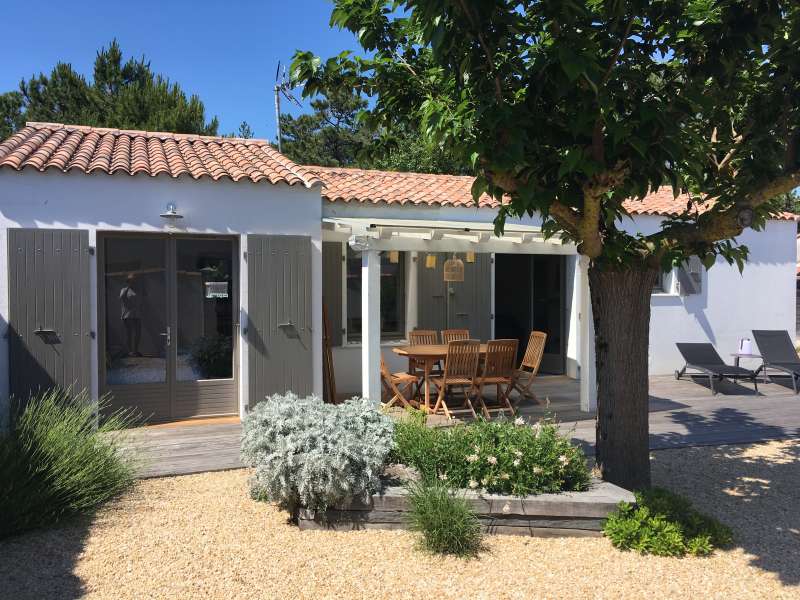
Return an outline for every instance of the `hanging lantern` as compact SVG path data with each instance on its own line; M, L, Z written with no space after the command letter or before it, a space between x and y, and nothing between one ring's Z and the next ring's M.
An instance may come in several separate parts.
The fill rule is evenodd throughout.
M453 257L445 261L444 266L444 282L464 282L464 262L453 254Z
M389 251L389 262L392 264L398 264L399 262L399 251L394 250L396 251Z
M437 261L436 260L436 254L429 253L426 255L425 266L426 268L431 269L435 269Z
M473 251L469 251L467 252L466 253L466 262L469 263L475 263L475 252Z

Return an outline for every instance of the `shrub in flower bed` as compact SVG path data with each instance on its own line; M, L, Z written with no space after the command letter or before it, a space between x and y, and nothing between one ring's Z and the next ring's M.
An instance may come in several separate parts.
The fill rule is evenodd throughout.
M379 412L368 400L353 398L340 405L325 404L317 397L300 398L291 393L284 395L275 395L258 404L244 420L241 453L243 463L256 469L250 481L251 497L270 501L291 512L301 507L323 511L330 506L346 503L356 498L364 498L379 488L379 479L393 444L393 419Z
M652 554L662 556L703 556L711 554L715 548L731 544L732 534L729 528L716 520L700 513L694 509L688 499L659 487L635 493L636 505L622 502L618 510L607 519L604 525L604 533L615 547L625 550L635 550L642 554Z
M421 534L421 546L430 553L449 554L460 556L476 556L481 546L482 536L480 523L475 513L464 498L440 482L428 484L409 484L410 520L412 528Z
M520 418L513 421L502 420L488 421L479 420L469 424L445 428L427 428L423 417L413 414L396 423L394 460L411 466L420 472L423 481L430 482L438 480L456 488L480 489L490 493L523 495L583 490L587 488L590 478L582 450L560 434L556 424L546 420L530 425Z

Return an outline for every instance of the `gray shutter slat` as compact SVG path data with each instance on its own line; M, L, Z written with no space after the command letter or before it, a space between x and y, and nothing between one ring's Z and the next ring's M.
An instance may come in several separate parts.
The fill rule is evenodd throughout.
M303 396L313 391L312 320L311 309L313 296L311 273L311 239L306 236L278 236L248 235L248 313L247 336L249 347L248 376L249 394L249 406L253 406L271 394L291 391Z
M445 259L445 254L437 254L436 269L426 269L425 262L427 253L420 252L418 256L418 325L418 329L440 331L447 328L447 306L446 289L443 280L443 263Z
M330 329L331 345L335 347L342 345L342 277L344 265L342 260L343 250L341 242L323 242L322 247L322 294L324 306L326 307Z
M677 269L677 275L680 295L685 296L700 294L702 291L702 274L704 268L699 258L695 256L691 256L688 260L681 264Z
M77 391L90 388L90 322L89 255L88 230L8 229L9 289L9 341L10 391L13 396L24 400L37 390L54 386L73 387ZM54 330L57 334L57 343L53 344L34 333L37 328Z

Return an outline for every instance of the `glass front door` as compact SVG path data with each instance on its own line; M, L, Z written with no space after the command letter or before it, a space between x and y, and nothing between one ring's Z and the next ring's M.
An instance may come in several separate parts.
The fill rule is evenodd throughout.
M238 403L235 379L235 343L237 278L235 240L229 239L149 235L145 236L107 236L102 243L103 356L101 378L105 390L110 393L112 408L130 408L152 422L194 417L238 413Z

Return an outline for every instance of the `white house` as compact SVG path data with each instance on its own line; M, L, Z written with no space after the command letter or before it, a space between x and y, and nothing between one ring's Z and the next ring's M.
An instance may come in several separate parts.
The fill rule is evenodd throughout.
M59 384L88 388L94 398L110 393L112 407L131 406L159 421L244 413L248 406L275 391L322 392L323 303L330 325L337 389L345 393L379 394L378 354L403 366L390 350L415 328L465 327L479 338L516 337L525 340L531 328L549 333L542 370L581 379L581 406L593 408L593 347L585 263L571 245L543 238L537 217L509 222L501 239L492 234L496 203L484 197L476 208L470 197L471 178L297 166L262 141L31 123L0 145L0 261L8 267L0 272L0 402L7 406L10 394L24 396L37 386ZM664 277L653 293L650 360L652 374L669 373L680 366L675 341L712 341L724 357L752 328L794 330L795 221L790 215L769 222L766 233L746 232L740 241L750 247L750 261L743 274L723 263L708 271L693 263ZM634 217L627 227L645 232L655 229L664 215L683 211L686 202L663 190L627 207ZM441 275L444 259L455 252L465 263L464 282L445 284Z

